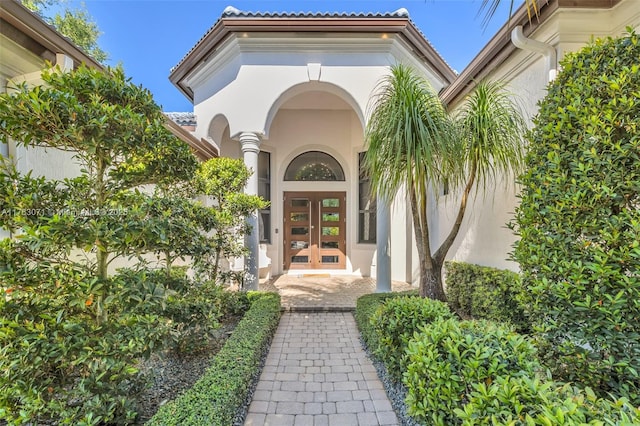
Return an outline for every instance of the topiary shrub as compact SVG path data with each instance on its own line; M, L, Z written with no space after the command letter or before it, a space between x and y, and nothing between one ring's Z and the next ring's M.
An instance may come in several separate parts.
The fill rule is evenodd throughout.
M518 332L527 333L531 330L530 324L521 301L523 296L522 286L519 274L512 271L460 262L446 262L446 293L449 306L463 318L484 319L499 322L506 322L515 327Z
M414 297L401 297L387 299L384 304L380 305L370 318L370 323L376 336L376 346L371 348L373 352L385 365L390 375L396 380L400 380L405 367L406 350L409 341L419 328L435 321L451 319L453 315L446 304L442 302L413 296Z
M524 284L531 296L531 318L535 320L540 335L548 341L547 362L556 377L590 386L601 395L611 392L630 397L635 404L640 404L640 198L640 42L638 35L629 28L629 34L617 39L596 40L577 53L567 55L561 63L562 71L549 88L547 96L540 102L534 128L529 135L531 149L526 160L528 170L519 179L522 186L521 203L512 224L519 238L512 257L520 264Z
M130 298L124 296L130 292L117 277L106 283L99 283L85 271L72 268L42 264L36 265L17 255L13 249L17 243L14 239L0 240L0 359L0 424L31 424L35 425L62 424L86 425L103 424L132 424L136 418L135 395L144 388L144 377L139 373L138 362L163 345L170 329L165 319L149 312L148 306L156 304L153 300L137 301L140 313L133 308L124 311L118 304ZM97 286L109 284L111 293L121 297L103 305L116 313L100 324L95 323L93 294Z
M403 381L407 388L406 400L408 413L424 424L437 425L449 425L460 424L460 420L456 417L454 410L462 408L469 400L475 386L482 383L489 384L495 382L501 377L533 377L541 368L536 356L536 350L532 343L525 337L516 333L506 326L484 321L465 321L447 320L433 323L423 328L408 345L407 354L407 369L404 375Z

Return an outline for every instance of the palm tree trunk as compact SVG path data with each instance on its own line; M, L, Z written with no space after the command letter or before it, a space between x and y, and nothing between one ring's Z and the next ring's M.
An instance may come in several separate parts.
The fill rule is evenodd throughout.
M421 277L420 297L427 297L434 300L446 301L446 293L445 295L442 279L442 271L443 263L437 263L432 260L431 263L431 267L424 270L424 272L421 267Z
M442 271L447 253L455 240L461 226L468 202L469 195L475 181L476 173L476 166L472 166L470 175L464 190L456 219L454 224L449 234L445 240L434 254L433 258L430 259L429 266L423 271L421 263L421 281L420 296L442 301L446 302L446 292L445 294L442 278ZM423 293L423 286L425 290Z
M444 301L446 298L443 288L441 275L442 265L436 265L433 260L431 253L427 218L426 197L421 197L419 202L416 188L411 185L410 196L411 208L417 245L420 273L419 293L421 297Z

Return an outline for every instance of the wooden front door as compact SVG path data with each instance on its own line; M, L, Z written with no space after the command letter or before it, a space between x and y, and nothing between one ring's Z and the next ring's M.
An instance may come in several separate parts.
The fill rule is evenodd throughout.
M284 269L345 269L346 263L346 192L284 192Z

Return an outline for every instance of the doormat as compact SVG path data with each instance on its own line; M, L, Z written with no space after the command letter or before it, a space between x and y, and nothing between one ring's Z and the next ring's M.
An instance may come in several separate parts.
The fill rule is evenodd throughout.
M330 274L327 274L317 273L315 274L302 274L301 277L304 278L330 278Z

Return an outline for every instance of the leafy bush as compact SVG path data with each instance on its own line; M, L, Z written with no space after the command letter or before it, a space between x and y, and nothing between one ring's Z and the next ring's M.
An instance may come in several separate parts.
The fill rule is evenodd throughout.
M193 282L185 288L183 294L168 298L166 310L162 313L173 321L174 338L178 352L196 352L207 347L213 332L219 328L221 321L232 316L236 316L246 311L248 307L247 293L231 291L212 281L202 283Z
M371 293L359 297L356 302L356 308L354 313L354 317L362 338L367 348L373 348L377 346L377 337L370 320L377 308L383 304L385 300L391 297L397 297L396 293Z
M375 312L387 299L404 296L418 293L415 291L409 291L411 292L393 293L372 293L359 297L356 302L356 309L354 315L356 323L365 344L371 351L378 346L378 339L379 337L370 321L370 320Z
M542 381L536 378L500 376L491 384L481 383L475 384L468 403L461 409L453 410L464 426L499 425L509 425L524 424L535 426L588 424L593 425L637 425L640 421L640 410L634 407L625 400L612 400L600 399L588 388L584 391L580 389L550 381Z
M519 178L522 185L521 202L513 225L520 239L515 245L514 258L521 266L524 285L532 296L531 315L542 338L549 341L546 362L557 378L590 386L601 395L611 393L627 396L636 404L640 404L640 248L640 105L638 99L640 92L640 38L629 28L629 34L617 39L596 40L578 52L566 56L561 63L562 70L539 105L539 112L529 137L531 150L526 160L528 170Z
M30 423L43 424L53 420L70 424L131 423L135 417L135 408L131 403L133 394L141 390L142 381L137 368L138 359L149 354L162 343L168 332L168 324L156 315L146 313L120 312L99 323L95 321L99 309L112 309L114 304L106 301L101 307L96 306L93 295L100 283L82 271L43 265L35 267L12 257L11 240L4 240L0 246L0 264L4 264L5 271L0 273L4 293L0 300L0 418L14 424ZM118 280L109 282L113 294L117 295L125 293Z
M231 273L222 271L220 265L222 259L242 256L247 253L240 237L250 230L246 217L256 210L265 209L269 203L257 196L245 194L244 189L250 176L253 172L246 167L242 159L234 159L223 157L209 159L200 165L196 173L194 184L199 192L209 198L216 209L210 209L210 219L204 221L203 226L207 232L212 231L206 245L194 254L194 270L201 279L216 282L222 282L237 278L240 283L244 283L244 273Z
M397 380L401 379L405 365L406 351L408 343L418 329L432 322L453 318L451 311L445 303L438 301L415 296L411 297L404 297L390 298L377 308L369 320L376 337L376 346L371 348L373 352L385 365L391 376Z
M230 337L215 358L211 366L194 386L179 398L164 406L157 413L146 425L152 426L185 425L214 425L227 426L233 423L236 416L243 407L252 383L258 375L262 358L278 325L280 314L280 297L273 293L263 293L258 296L250 295L251 306Z
M406 400L409 414L426 424L451 425L461 423L454 415L454 410L462 407L468 402L475 385L483 383L489 384L495 382L502 376L508 377L533 376L541 368L537 360L535 347L527 338L514 332L508 327L485 321L465 321L448 320L431 323L425 327L409 342L407 366L403 381L407 388Z
M167 120L147 89L132 84L120 68L94 69L82 66L68 72L55 69L42 71L43 86L20 85L9 93L0 93L0 142L10 142L28 150L35 148L67 151L79 169L78 176L58 181L19 172L14 161L0 155L0 228L10 231L13 238L0 241L0 417L13 423L130 423L135 416L131 395L140 387L137 363L164 343L170 330L182 346L199 344L224 316L244 309L247 300L209 284L195 285L173 264L179 259L206 262L211 251L230 250L215 239L221 233L229 234L229 222L221 222L222 213L242 225L247 214L265 204L257 197L247 196L224 184L216 189L232 201L214 210L195 200L200 183L220 184L207 174L194 181L198 164L188 145L173 135L165 126ZM235 226L232 237L223 240L235 249L246 227ZM112 273L114 262L127 259L131 268ZM163 271L148 270L150 257L155 255ZM224 162L217 172L237 172L242 163L227 171Z
M523 293L521 280L518 274L511 271L460 262L446 262L446 293L449 306L463 318L483 319L512 324L519 332L529 332L531 327L522 304Z

